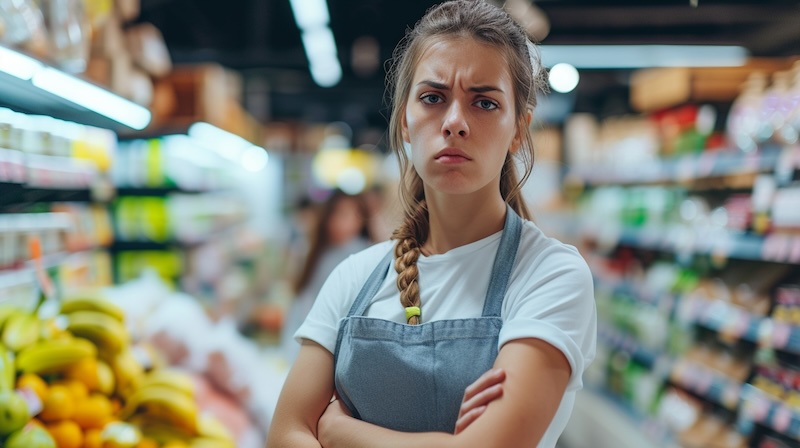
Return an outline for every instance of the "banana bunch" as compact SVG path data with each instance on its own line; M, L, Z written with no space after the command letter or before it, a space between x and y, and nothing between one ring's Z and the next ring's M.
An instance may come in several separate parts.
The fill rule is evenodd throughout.
M194 397L187 395L184 391L163 385L155 384L137 389L128 399L120 415L125 421L136 415L141 415L153 420L164 422L185 433L190 436L196 436L198 432L198 417L199 411Z
M66 330L74 335L87 339L95 343L103 356L111 358L126 348L130 343L129 334L124 324L124 311L108 300L99 296L82 296L66 298L61 303L61 314L66 316L67 322Z
M64 338L60 339L46 340L39 341L21 350L16 358L16 369L24 373L47 374L61 372L70 366L87 357L94 357L98 354L95 345L86 339L78 338Z

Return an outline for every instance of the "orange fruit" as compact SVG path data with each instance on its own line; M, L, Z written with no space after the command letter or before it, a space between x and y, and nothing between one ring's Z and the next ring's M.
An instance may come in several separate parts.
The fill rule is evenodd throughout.
M103 448L103 442L101 434L102 433L101 429L87 429L84 434L83 448Z
M99 387L98 364L98 360L93 357L86 357L66 368L65 374L66 378L79 381L85 385L89 391L97 391Z
M89 390L87 386L82 382L77 380L71 379L65 379L54 382L53 385L62 385L66 387L69 391L75 401L83 401L87 399L89 395Z
M145 437L143 437L141 441L136 445L136 448L159 448L159 446L158 442L151 438Z
M84 436L82 431L78 424L70 420L63 420L56 423L52 423L46 426L48 431L55 441L58 448L82 448Z
M73 415L75 407L75 400L72 393L69 388L64 385L54 384L50 388L46 397L43 401L43 408L38 417L45 422L53 422L70 418Z
M102 395L95 394L85 400L77 403L72 419L83 429L102 429L112 418L112 406L108 398Z
M38 375L31 373L25 373L19 377L16 384L16 388L22 389L25 388L29 389L34 392L38 396L40 400L44 400L47 396L49 387L45 381Z

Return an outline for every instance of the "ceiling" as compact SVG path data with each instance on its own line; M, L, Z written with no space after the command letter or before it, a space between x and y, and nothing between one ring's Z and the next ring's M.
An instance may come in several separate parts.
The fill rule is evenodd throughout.
M244 80L244 103L251 113L262 120L346 121L354 128L385 126L383 99L384 73L381 64L372 75L356 75L350 64L353 44L359 37L370 36L378 41L380 61L386 61L405 31L435 2L416 0L328 0L331 23L344 73L342 81L335 88L323 89L312 82L298 31L287 0L141 0L141 21L151 22L161 29L175 63L216 62L241 72ZM693 0L668 1L652 0L631 1L613 0L536 0L535 5L545 12L550 22L550 32L543 44L729 44L746 46L754 56L784 56L800 54L800 1L763 0L757 1L727 1ZM624 112L627 107L627 71L582 71L581 83L572 97L572 107L601 114Z

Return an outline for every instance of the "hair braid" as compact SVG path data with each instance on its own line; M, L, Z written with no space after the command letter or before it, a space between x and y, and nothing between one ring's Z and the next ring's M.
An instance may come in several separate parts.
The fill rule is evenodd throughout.
M417 262L421 252L421 247L427 239L428 229L428 212L426 203L424 199L418 203L413 215L407 216L403 223L394 231L392 238L398 241L394 251L395 259L394 267L398 274L397 285L400 292L401 304L405 307L417 307L421 306L420 291L418 281L419 272L417 266ZM406 323L413 325L421 323L420 316L411 316Z

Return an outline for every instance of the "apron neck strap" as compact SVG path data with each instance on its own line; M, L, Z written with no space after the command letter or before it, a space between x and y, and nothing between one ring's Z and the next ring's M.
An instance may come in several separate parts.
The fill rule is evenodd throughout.
M508 205L503 233L497 253L494 262L486 297L482 316L487 317L500 317L502 305L504 299L508 284L514 265L518 246L521 238L522 224L522 220L512 208Z

